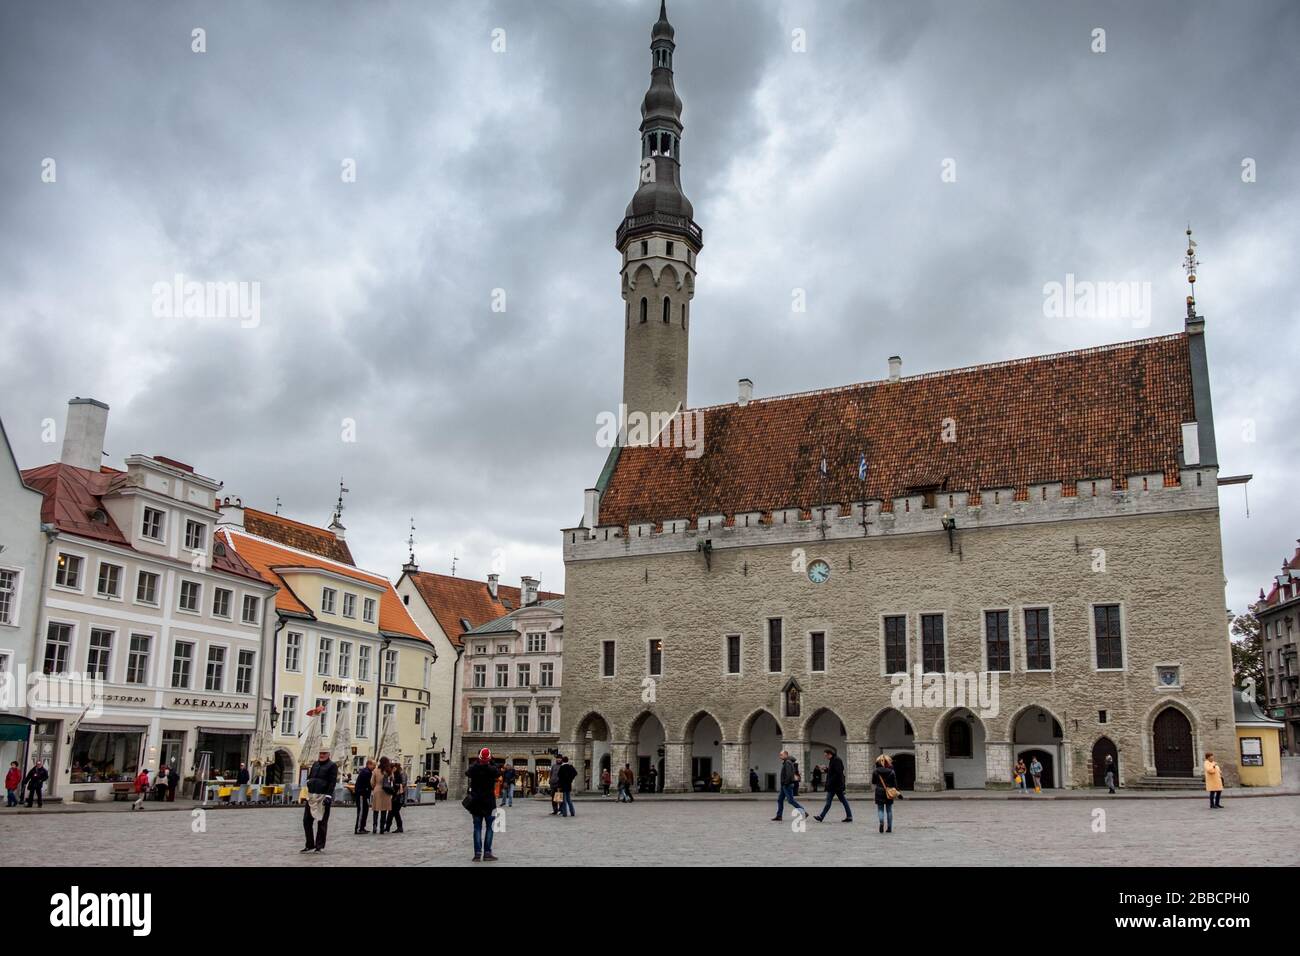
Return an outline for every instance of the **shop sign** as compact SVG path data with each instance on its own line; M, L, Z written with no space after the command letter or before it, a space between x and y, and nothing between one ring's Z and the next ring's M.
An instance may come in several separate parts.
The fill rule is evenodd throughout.
M246 711L250 710L250 702L244 701L223 700L207 698L174 696L172 702L172 706L197 709L208 709Z

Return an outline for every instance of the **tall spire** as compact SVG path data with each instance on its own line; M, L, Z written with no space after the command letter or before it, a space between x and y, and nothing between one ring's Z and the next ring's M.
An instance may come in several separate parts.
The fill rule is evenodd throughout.
M1195 284L1197 280L1196 273L1199 266L1199 260L1196 254L1196 243L1192 237L1193 233L1189 223L1186 233L1188 240L1188 246L1184 262L1184 268L1187 273L1187 280L1189 284L1189 293L1187 297L1187 313L1189 321L1196 319Z

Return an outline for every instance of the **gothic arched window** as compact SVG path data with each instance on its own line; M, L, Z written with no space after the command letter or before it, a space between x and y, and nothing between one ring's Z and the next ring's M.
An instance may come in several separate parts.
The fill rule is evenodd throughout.
M666 324L670 323L670 313L671 305L670 300L666 295L663 300L663 322Z
M947 751L946 756L952 758L968 758L972 756L972 738L971 727L964 719L957 717L949 722L947 734Z
M646 323L648 314L648 302L646 298L642 296L640 303L640 323Z

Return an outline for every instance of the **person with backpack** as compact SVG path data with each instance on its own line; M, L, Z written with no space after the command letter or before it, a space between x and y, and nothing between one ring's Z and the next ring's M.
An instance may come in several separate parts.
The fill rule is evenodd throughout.
M827 771L825 779L826 800L823 810L813 818L822 823L826 815L830 810L835 799L839 800L844 810L846 815L842 822L853 822L852 810L845 796L846 786L846 775L843 761L832 748L828 747L824 751L828 759Z
M878 816L880 833L892 833L892 809L894 800L900 795L897 786L897 780L890 756L882 754L876 761L872 776L872 783L874 787L874 798Z
M496 811L495 787L498 774L497 768L492 764L490 749L485 747L480 750L477 762L470 766L467 772L469 790L462 803L473 819L473 839L474 851L473 862L492 862L498 859L492 852L494 831L493 818Z
M797 802L795 788L798 777L798 766L787 750L783 750L778 754L781 761L780 778L780 790L776 816L772 818L773 822L780 822L783 818L784 805L787 801L796 810L806 815L806 810Z

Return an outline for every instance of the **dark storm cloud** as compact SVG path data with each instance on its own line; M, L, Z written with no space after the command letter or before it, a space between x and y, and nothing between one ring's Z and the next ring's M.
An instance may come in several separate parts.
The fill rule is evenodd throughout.
M481 576L498 552L507 578L540 570L553 587L562 581L557 529L574 521L605 454L593 444L596 412L615 406L621 384L621 313L613 233L635 184L640 99L647 84L654 0L463 3L6 4L0 12L2 90L0 285L4 420L24 466L54 458L38 427L76 393L110 402L110 453L155 452L187 459L253 504L324 523L342 475L352 492L345 520L361 563L395 574L410 515L415 515L422 566ZM1176 331L1183 325L1182 228L1191 219L1202 243L1201 307L1207 318L1222 472L1254 472L1249 522L1237 487L1222 494L1229 601L1239 608L1268 577L1300 526L1291 486L1299 444L1289 423L1298 392L1286 357L1300 353L1292 275L1297 252L1297 10L1295 4L746 2L672 0L678 89L685 103L684 183L705 233L691 346L692 403L730 401L743 374L765 395L880 377L896 351L910 373ZM190 279L260 282L261 323L153 318L150 289L180 272ZM1070 274L1086 280L1151 282L1150 322L1045 318L1042 286ZM40 182L43 158L58 161L58 183ZM190 52L192 28L207 30L207 53ZM1258 182L1241 182L1243 158L1258 162ZM1093 28L1106 29L1106 53L1091 52ZM356 159L357 182L340 181L345 158ZM506 53L492 52L492 30L505 30ZM807 295L808 311L791 312L794 289ZM506 292L506 312L490 310L494 289ZM944 161L955 161L956 183L940 181ZM345 419L355 423L356 443L341 441Z

